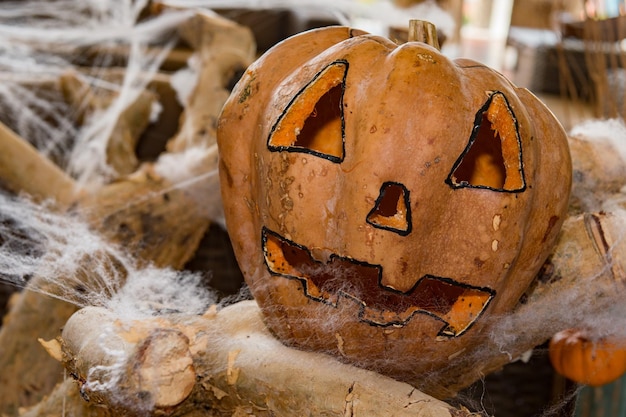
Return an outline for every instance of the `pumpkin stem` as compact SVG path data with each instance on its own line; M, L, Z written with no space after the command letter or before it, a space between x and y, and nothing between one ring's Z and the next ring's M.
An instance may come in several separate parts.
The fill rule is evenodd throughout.
M437 33L436 26L432 23L428 21L413 19L409 20L408 42L420 42L425 43L436 48L436 49L440 50Z

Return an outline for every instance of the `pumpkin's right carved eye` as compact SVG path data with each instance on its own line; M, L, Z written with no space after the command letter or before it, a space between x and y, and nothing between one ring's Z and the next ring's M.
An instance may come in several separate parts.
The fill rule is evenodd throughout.
M270 133L268 141L268 147L270 151L281 151L309 153L329 160L338 163L344 160L344 132L343 99L348 63L344 61L334 61L321 71L301 90L296 94L277 120Z
M452 188L485 188L497 191L512 192L520 192L525 190L526 185L524 175L521 143L518 124L513 112L503 93L499 92L494 92L477 114L469 143L462 154L456 162L446 181Z

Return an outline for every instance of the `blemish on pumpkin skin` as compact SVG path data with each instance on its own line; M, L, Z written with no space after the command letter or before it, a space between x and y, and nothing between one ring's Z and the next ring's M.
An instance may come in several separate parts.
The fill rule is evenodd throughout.
M433 56L433 55L426 53L419 53L416 55L420 60L425 61L432 63L436 63L437 62Z
M281 204L284 210L288 211L289 212L293 210L294 205L293 200L288 196L290 195L283 195L281 199ZM281 213L281 216L284 216L284 213Z
M252 94L253 92L253 88L252 86L256 79L256 74L253 72L249 72L245 75L247 75L249 79L246 84L239 96L239 103L241 104L248 100Z
M493 216L492 222L492 226L494 231L498 231L500 227L501 221L501 215L497 214Z
M377 129L376 125L372 125L370 129L370 133L372 133L372 134L376 132L377 130Z
M493 240L492 243L491 247L493 252L496 252L498 250L499 242L498 240Z
M474 264L479 268L481 268L484 264L485 262L479 258L477 257L475 258L474 259Z
M362 225L358 227L358 231L363 231L365 235L365 245L372 247L374 244L374 232L373 227L372 227L368 225Z

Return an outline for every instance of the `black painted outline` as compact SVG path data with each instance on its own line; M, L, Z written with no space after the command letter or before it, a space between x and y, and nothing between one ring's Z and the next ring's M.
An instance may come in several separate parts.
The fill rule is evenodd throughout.
M452 189L470 188L479 189L486 189L498 192L513 193L520 193L526 190L527 186L523 160L523 152L521 138L519 132L519 124L507 98L501 91L493 91L486 102L476 114L472 130L468 144L454 164L448 176L445 181ZM472 185L464 181L460 183L454 183L453 178L454 174L473 145L475 141L482 124L483 115L488 109L491 103L496 95L501 95L504 100L515 126L515 132L519 150L519 160L520 174L523 182L523 186L517 189L510 190L502 188L496 188L483 185Z
M401 183L392 181L386 181L381 186L378 197L375 202L374 206L366 216L366 222L376 228L390 231L398 234L401 236L405 236L411 233L412 229L412 222L410 202L410 193L406 186ZM378 224L370 221L370 217L375 213L381 202L386 188L393 185L401 187L403 194L406 210L407 230L399 229Z
M311 295L308 290L309 279L305 277L280 273L273 270L267 262L267 253L266 249L267 236L271 235L283 242L306 252L314 263L324 265L321 261L315 260L307 247L296 243L263 226L261 236L264 262L269 273L273 276L299 281L302 285L304 296L312 300L337 308L341 298L349 299L359 304L358 320L376 327L403 327L417 314L424 314L444 323L437 335L449 338L459 337L469 330L479 319L484 313L496 294L496 290L486 287L479 287L461 283L449 278L427 274L422 277L406 292L399 291L382 284L382 266L332 254L328 263L332 262L332 258L342 259L360 266L377 269L377 281L381 291L387 291L402 295L411 295L425 279L431 279L441 281L454 286L487 293L489 297L480 311L468 325L457 333L451 330L449 323L439 316L418 306L411 306L417 309L403 320L394 320L383 323L363 318L367 307L365 302L339 289L337 296L337 301L333 302L325 298Z
M336 60L327 65L314 76L291 100L284 109L271 129L268 137L267 144L268 149L272 152L283 152L281 151L292 152L305 153L326 159L334 163L341 163L345 157L345 126L344 107L343 103L346 86L346 81L349 65L348 60ZM333 65L340 65L345 67L341 86L342 90L340 100L341 139L342 141L342 156L338 157L313 150L305 147L289 146L275 146L270 144L272 136L291 107L304 92L321 77L324 72Z

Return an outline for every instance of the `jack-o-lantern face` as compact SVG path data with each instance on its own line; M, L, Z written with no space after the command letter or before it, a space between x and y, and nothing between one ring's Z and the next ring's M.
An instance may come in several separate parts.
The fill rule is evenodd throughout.
M415 41L399 46L385 39L336 27L303 33L278 45L248 69L223 110L218 130L221 161L220 170L226 219L239 264L271 330L285 342L306 348L335 352L354 363L410 380L416 374L450 365L450 359L481 344L479 335L489 323L487 317L512 310L552 248L567 207L571 169L565 133L549 111L529 92L515 87L499 74L471 60L450 61L430 46Z

